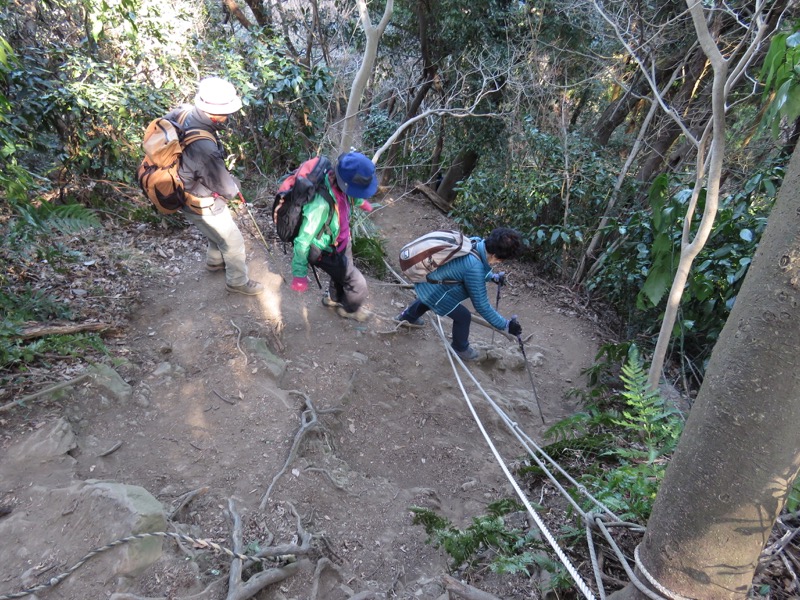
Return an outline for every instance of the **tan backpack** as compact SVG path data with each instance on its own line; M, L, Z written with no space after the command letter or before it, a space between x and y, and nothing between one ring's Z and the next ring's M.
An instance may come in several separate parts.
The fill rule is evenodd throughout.
M186 191L178 173L182 152L186 146L200 139L208 139L217 143L215 136L209 132L197 129L182 130L182 126L191 110L185 110L179 117L177 123L163 117L153 119L145 131L142 144L145 156L137 171L137 178L142 191L151 201L160 214L172 214L181 209L186 202Z

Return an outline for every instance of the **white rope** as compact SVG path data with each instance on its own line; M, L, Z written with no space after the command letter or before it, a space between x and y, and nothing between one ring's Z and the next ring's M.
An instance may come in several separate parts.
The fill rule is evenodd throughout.
M644 566L639 555L639 545L636 545L634 552L634 558L636 566L652 586L658 590L663 596L672 600L692 600L688 598L673 592L669 590L659 583L649 572Z
M617 544L608 531L601 518L597 518L595 522L600 530L609 542L619 561L623 567L631 582L639 591L652 600L663 600L664 597L654 593L648 588L637 578L635 573L630 567L626 558Z
M580 590L588 600L597 600L590 589L559 545L538 514L533 508L506 465L485 429L472 404L461 380L458 375L453 359L454 355L465 371L469 371L453 349L447 343L440 318L437 314L437 330L447 351L448 358L465 400L471 413L495 458L520 499L544 536L566 568Z

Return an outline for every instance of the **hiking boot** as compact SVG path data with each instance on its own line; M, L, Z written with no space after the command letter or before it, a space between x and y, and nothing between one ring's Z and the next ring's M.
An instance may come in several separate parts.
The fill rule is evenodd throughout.
M246 295L257 295L263 292L263 286L258 282L252 280L248 280L245 284L237 286L226 285L226 289L230 292L238 293Z
M337 313L340 317L355 320L359 322L363 322L369 319L371 315L366 309L360 308L354 312L347 312L342 305L336 308Z
M224 262L218 263L211 263L207 262L205 265L206 270L210 272L217 272L225 269L225 264Z
M329 294L325 294L322 299L322 302L324 306L333 308L337 307L341 307L343 305L339 302L335 301L331 299Z
M479 356L479 353L475 349L469 346L465 350L459 351L454 349L456 353L463 361L467 362L476 360Z
M419 328L424 327L425 321L423 318L411 319L403 312L392 319L404 326Z

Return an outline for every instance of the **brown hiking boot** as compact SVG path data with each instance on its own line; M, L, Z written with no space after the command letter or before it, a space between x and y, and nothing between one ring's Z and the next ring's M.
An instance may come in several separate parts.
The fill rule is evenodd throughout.
M361 308L354 312L348 312L341 306L336 309L337 314L341 317L355 320L359 322L363 322L367 320L371 317L371 313L365 309Z
M329 294L325 294L322 299L322 302L324 306L333 308L340 307L343 305L341 303L331 299Z
M205 266L206 270L210 272L217 272L225 269L225 264L224 262L220 263L209 263L207 262Z
M236 286L226 285L226 289L230 292L238 293L246 295L257 295L263 292L263 285L258 282L252 280L248 280L244 285Z

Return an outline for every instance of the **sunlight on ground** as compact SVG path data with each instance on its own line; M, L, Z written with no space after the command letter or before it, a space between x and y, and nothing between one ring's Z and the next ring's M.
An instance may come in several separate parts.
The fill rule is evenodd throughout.
M283 324L284 320L282 316L281 303L282 298L281 287L284 279L278 274L268 273L261 277L264 288L264 292L256 297L261 306L262 313L266 321L274 323ZM286 289L290 289L287 285Z

